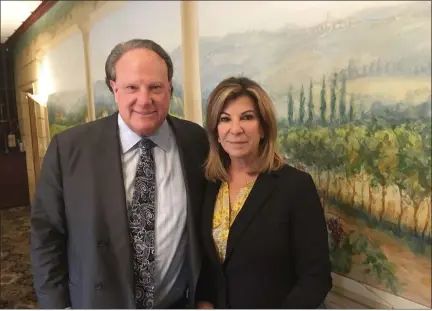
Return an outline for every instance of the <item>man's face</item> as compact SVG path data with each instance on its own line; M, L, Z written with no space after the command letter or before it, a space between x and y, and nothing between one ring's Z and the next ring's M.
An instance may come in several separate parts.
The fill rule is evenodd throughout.
M126 52L118 61L115 66L116 72L116 81L110 81L118 108L120 114L125 123L139 136L150 136L159 128L166 118L169 110L171 84L168 78L168 69L164 60L154 52L143 48L138 48Z

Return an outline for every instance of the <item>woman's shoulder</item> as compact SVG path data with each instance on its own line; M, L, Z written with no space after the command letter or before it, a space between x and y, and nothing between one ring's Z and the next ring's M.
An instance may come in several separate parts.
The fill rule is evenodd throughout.
M273 171L273 173L279 175L282 179L284 182L288 180L291 180L297 182L308 182L313 181L312 176L307 172L306 167L300 166L296 166L298 167L288 164L284 164L282 167L275 171Z
M274 172L278 174L285 175L305 176L310 175L307 171L307 169L305 166L299 165L294 166L290 164L284 163L279 169L275 171Z

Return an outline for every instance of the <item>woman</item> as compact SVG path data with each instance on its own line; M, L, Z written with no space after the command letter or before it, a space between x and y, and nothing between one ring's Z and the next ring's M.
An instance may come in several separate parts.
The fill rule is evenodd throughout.
M274 107L268 95L257 83L246 78L230 78L221 82L209 96L207 112L207 126L211 149L205 168L208 185L201 219L204 250L204 256L201 273L197 285L197 308L269 309L274 308L319 308L332 286L331 270L324 213L311 176L284 163L284 159L277 151L277 128Z

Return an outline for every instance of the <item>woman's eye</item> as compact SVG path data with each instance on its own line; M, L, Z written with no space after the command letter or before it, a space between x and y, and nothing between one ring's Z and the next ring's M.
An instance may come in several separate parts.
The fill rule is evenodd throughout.
M247 115L242 118L245 120L253 120L254 118L254 116L252 115Z
M221 122L225 122L229 121L229 118L227 117L221 117L220 120Z

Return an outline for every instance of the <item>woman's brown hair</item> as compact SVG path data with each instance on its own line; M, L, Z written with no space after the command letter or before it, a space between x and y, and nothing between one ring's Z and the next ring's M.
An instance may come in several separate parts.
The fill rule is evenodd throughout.
M259 172L279 170L285 163L283 156L279 153L277 143L277 124L275 110L274 106L269 96L259 84L252 80L245 77L231 77L220 82L217 86L211 93L208 99L206 118L206 126L210 144L210 152L205 165L205 174L207 179L212 181L219 180L226 181L229 179L227 169L231 160L218 141L218 133L217 128L220 116L224 109L227 103L242 96L248 96L254 103L264 135L260 145L259 155L260 159Z

